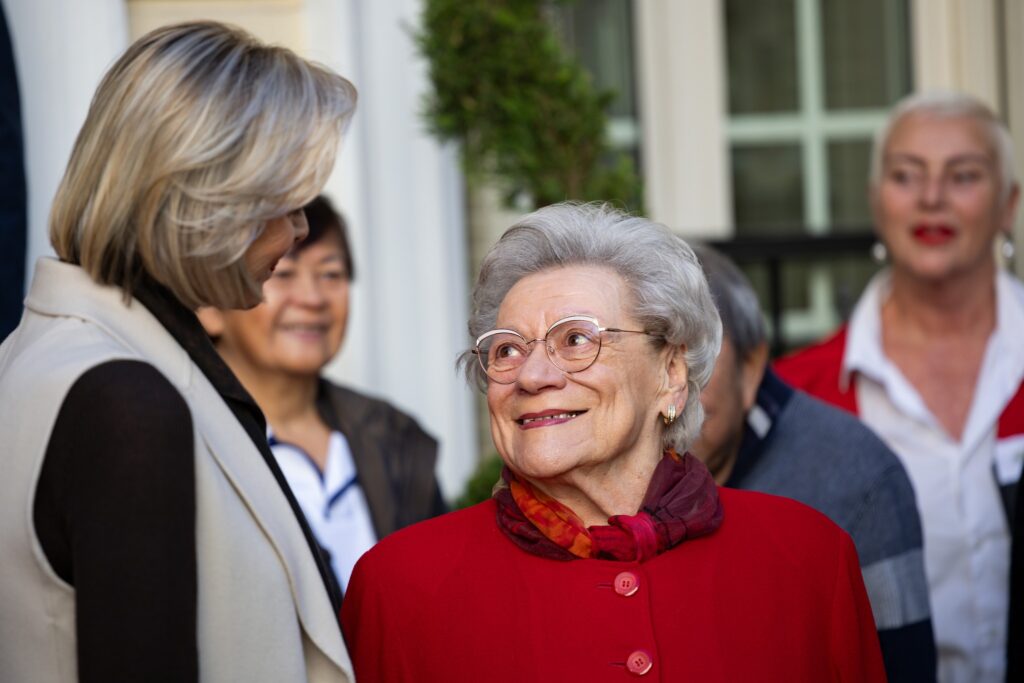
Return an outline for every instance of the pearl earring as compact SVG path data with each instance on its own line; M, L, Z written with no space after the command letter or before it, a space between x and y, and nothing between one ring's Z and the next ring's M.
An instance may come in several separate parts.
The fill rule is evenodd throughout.
M880 264L884 264L888 256L887 249L884 243L877 241L871 246L871 255L874 261Z
M1000 249L1001 254L1006 261L1012 261L1015 254L1015 246L1012 237L1008 234L1004 234L1002 243Z

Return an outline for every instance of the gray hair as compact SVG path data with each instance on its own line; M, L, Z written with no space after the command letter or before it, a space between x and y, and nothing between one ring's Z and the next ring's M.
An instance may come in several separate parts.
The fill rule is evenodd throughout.
M1013 141L1005 125L991 108L976 98L965 93L942 91L932 91L909 95L898 102L891 111L884 125L875 135L870 168L870 189L873 194L881 183L885 149L894 130L899 122L911 115L919 115L939 119L969 118L978 122L985 131L991 145L1001 182L1001 198L1004 202L1018 183L1014 155Z
M722 253L706 245L694 245L694 250L701 264L722 321L723 331L735 348L738 361L745 360L766 341L766 329L757 296L750 282L738 267Z
M650 333L654 344L687 347L684 356L688 371L688 396L681 415L663 434L663 445L683 452L697 436L704 416L699 397L709 380L721 343L721 322L695 254L688 244L662 225L641 217L633 217L603 203L562 203L546 207L528 215L506 231L485 257L473 293L469 332L473 339L496 326L498 309L510 289L525 276L547 270L574 265L592 265L611 269L624 279L631 296L635 318ZM469 379L485 390L487 378L469 350L459 357L459 363Z

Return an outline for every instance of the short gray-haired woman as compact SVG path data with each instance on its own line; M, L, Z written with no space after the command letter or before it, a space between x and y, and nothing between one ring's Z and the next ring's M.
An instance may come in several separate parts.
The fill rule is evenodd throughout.
M356 93L350 82L281 48L264 45L238 29L205 21L161 28L139 38L111 68L97 90L52 207L51 238L59 258L38 261L22 322L0 348L0 432L4 475L0 480L0 681L345 681L351 668L336 616L336 587L266 444L263 415L214 351L193 311L202 304L241 308L255 305L276 263L307 230L301 207L318 193L331 170L341 133L355 106Z
M663 681L814 680L885 680L874 625L851 540L824 517L795 502L758 494L718 489L704 466L685 451L701 427L700 391L708 381L720 342L720 323L700 267L689 245L659 225L597 204L562 204L540 209L507 231L486 257L474 293L470 332L477 344L462 357L468 373L486 392L494 441L505 464L503 483L491 501L405 529L383 540L357 564L343 608L343 624L360 681L619 681L634 675Z
M1020 197L1011 137L995 113L978 99L960 92L915 93L897 104L876 137L869 189L877 235L888 256L888 266L867 285L847 324L828 339L778 361L777 370L786 382L860 416L900 458L915 488L923 528L925 561L941 682L1002 681L1006 675L1012 503L1024 454L1024 284L1000 265L996 248L1012 253L1012 233ZM1023 668L1011 671L1007 681L1024 679Z

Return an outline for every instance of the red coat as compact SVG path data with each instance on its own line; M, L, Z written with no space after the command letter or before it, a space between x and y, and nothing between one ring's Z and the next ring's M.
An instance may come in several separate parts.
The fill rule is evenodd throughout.
M720 489L725 515L721 528L710 536L688 541L644 563L597 560L556 561L531 555L516 546L497 529L493 500L415 525L383 539L358 562L343 604L341 620L360 683L404 681L428 682L627 681L646 668L645 681L885 681L876 631L853 545L848 536L825 517L794 501L752 492Z

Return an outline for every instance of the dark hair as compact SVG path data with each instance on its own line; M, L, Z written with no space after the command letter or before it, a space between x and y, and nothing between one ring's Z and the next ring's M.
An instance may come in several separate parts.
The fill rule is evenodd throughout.
M694 244L693 249L701 265L720 315L724 335L728 337L736 351L737 363L747 359L766 339L765 327L756 293L745 275L728 257L707 245Z
M338 240L347 277L350 282L355 280L354 264L347 234L347 225L344 218L324 195L319 195L304 207L309 229L307 237L294 248L297 253L328 237L334 237Z

